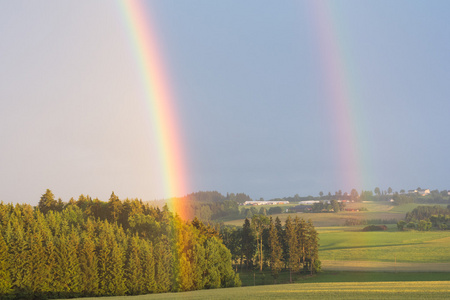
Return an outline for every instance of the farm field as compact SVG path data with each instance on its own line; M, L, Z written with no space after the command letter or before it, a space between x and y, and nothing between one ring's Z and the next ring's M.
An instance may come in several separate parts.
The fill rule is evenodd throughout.
M399 220L404 219L406 213L423 204L412 203L396 206L389 202L359 202L355 203L347 203L345 208L352 209L357 209L366 208L368 211L344 211L336 213L285 213L272 215L273 218L279 217L283 224L289 215L293 218L297 216L306 220L310 219L316 227L341 226L345 226L345 219L356 219L360 220L379 219L389 220L394 219ZM240 219L236 220L232 220L224 222L225 225L243 226L244 219ZM268 209L272 206L263 206ZM292 205L287 205L282 207L294 206ZM257 207L259 210L260 206Z
M394 206L388 202L364 202L362 203L347 203L345 208L354 209L359 209L363 207L367 209L367 211L344 211L336 213L285 213L272 215L273 218L279 217L283 224L289 215L293 218L297 216L306 220L310 219L316 227L339 226L343 226L346 219L357 219L361 220L366 219L393 219L400 220L404 218L406 213L421 204L406 204L405 207L401 206ZM224 222L225 225L243 226L244 219L238 219Z
M302 283L279 285L252 286L248 287L195 291L180 293L174 293L147 295L119 297L97 298L82 298L88 300L96 300L100 299L117 300L142 300L165 299L301 299L391 299L448 299L450 296L450 281L398 281L384 282L379 282L345 282Z
M389 225L390 230L382 232L363 232L359 230L363 227L342 227L318 228L320 240L320 259L323 261L367 261L417 263L450 263L450 253L447 248L450 244L450 231L432 231L428 232L414 231L397 231L394 225Z
M348 203L347 208L357 209L365 206L369 211L329 213L306 213L273 215L279 217L283 223L289 215L312 220L319 234L320 242L320 258L323 263L323 270L375 271L421 271L425 272L438 271L450 272L450 253L447 248L450 243L450 231L431 231L427 232L415 231L398 231L395 224L388 225L388 231L380 232L364 232L360 230L365 226L343 226L345 219L404 219L405 213L422 204L409 204L394 206L388 202L365 202L361 203ZM244 220L237 220L225 223L242 226Z

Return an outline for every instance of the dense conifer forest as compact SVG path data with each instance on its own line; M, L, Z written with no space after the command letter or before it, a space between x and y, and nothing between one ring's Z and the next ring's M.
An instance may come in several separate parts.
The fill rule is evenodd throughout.
M287 269L291 273L304 273L311 274L315 273L321 269L321 264L318 251L319 245L319 238L314 226L311 221L307 221L296 216L293 220L289 215L283 227L279 218L268 217L264 215L256 215L250 220L246 217L242 228L232 227L226 227L222 229L222 235L225 245L231 250L232 258L236 270L254 270L262 271L266 269L270 270L276 284L280 272Z
M64 298L84 296L123 295L132 295L173 291L185 291L209 288L240 286L240 280L232 268L230 251L225 247L217 231L212 227L196 219L190 222L184 221L169 211L166 206L162 209L150 206L136 199L121 200L113 193L107 203L81 195L78 200L71 199L67 204L55 198L51 191L47 190L42 196L37 207L26 204L8 204L0 203L0 295L2 299L27 299Z

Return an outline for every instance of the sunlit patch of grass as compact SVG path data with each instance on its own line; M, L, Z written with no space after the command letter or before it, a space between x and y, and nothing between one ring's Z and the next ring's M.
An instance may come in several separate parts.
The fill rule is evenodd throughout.
M97 298L83 298L87 300L101 299L110 300L141 300L164 299L412 299L448 299L450 296L450 281L431 281L425 282L421 281L401 282L368 282L350 283L346 282L308 283L260 286L196 291L191 292L119 297Z
M386 232L351 232L343 230L319 232L320 242L320 256L321 260L336 260L377 261L396 262L446 263L450 263L450 253L447 246L450 245L450 231L436 231L428 232L410 231L400 232L396 231Z

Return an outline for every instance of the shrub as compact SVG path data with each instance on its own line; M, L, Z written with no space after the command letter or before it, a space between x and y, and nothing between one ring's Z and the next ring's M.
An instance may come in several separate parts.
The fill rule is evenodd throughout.
M383 231L387 230L387 226L383 225L371 225L369 226L365 226L367 227L363 228L363 231Z

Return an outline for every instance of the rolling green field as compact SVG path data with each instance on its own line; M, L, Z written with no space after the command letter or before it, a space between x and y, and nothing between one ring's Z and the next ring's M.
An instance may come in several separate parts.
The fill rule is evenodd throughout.
M285 213L272 215L273 218L279 217L283 224L289 215L293 218L297 216L306 220L311 219L316 227L344 226L346 219L357 219L361 220L378 219L383 219L388 220L393 219L400 220L405 218L406 213L423 204L412 203L396 206L389 202L359 202L355 203L347 203L345 208L354 209L359 209L364 207L368 211L344 211L336 213ZM232 220L224 222L225 225L243 226L244 219L239 219L237 220ZM271 206L263 206L268 210Z
M352 209L359 209L363 207L367 209L367 211L344 211L336 213L285 213L272 215L272 218L279 217L283 224L289 215L293 218L297 216L306 220L311 219L316 227L339 226L343 226L346 219L393 219L400 220L404 218L406 213L420 204L406 204L405 207L401 206L394 206L388 202L366 202L362 203L348 203L345 207ZM238 219L224 222L225 225L243 226L244 219Z
M392 272L399 271L412 272L416 271L431 272L435 271L450 272L450 252L448 248L450 244L450 231L431 231L427 232L415 231L398 231L396 225L388 225L388 231L378 232L364 232L360 230L365 226L343 226L345 219L403 219L405 214L421 204L409 204L394 206L389 202L365 202L361 203L348 203L347 208L359 209L364 206L368 211L329 213L306 213L273 215L279 217L283 223L290 214L292 218L298 216L305 219L311 219L319 233L320 242L320 258L323 263L322 266L324 270L373 271L387 271ZM243 220L236 220L225 223L242 226Z
M304 283L277 285L270 285L223 289L194 291L190 292L118 297L109 297L103 299L114 300L142 300L165 299L412 299L448 299L450 296L450 281L398 281L384 282L379 282L346 282ZM100 298L83 298L93 300Z
M320 240L320 260L357 261L403 262L416 263L450 263L450 252L448 248L450 244L450 231L432 231L428 232L414 231L396 231L395 225L391 225L389 231L379 232L364 232L360 231L361 227L342 227L318 228Z

